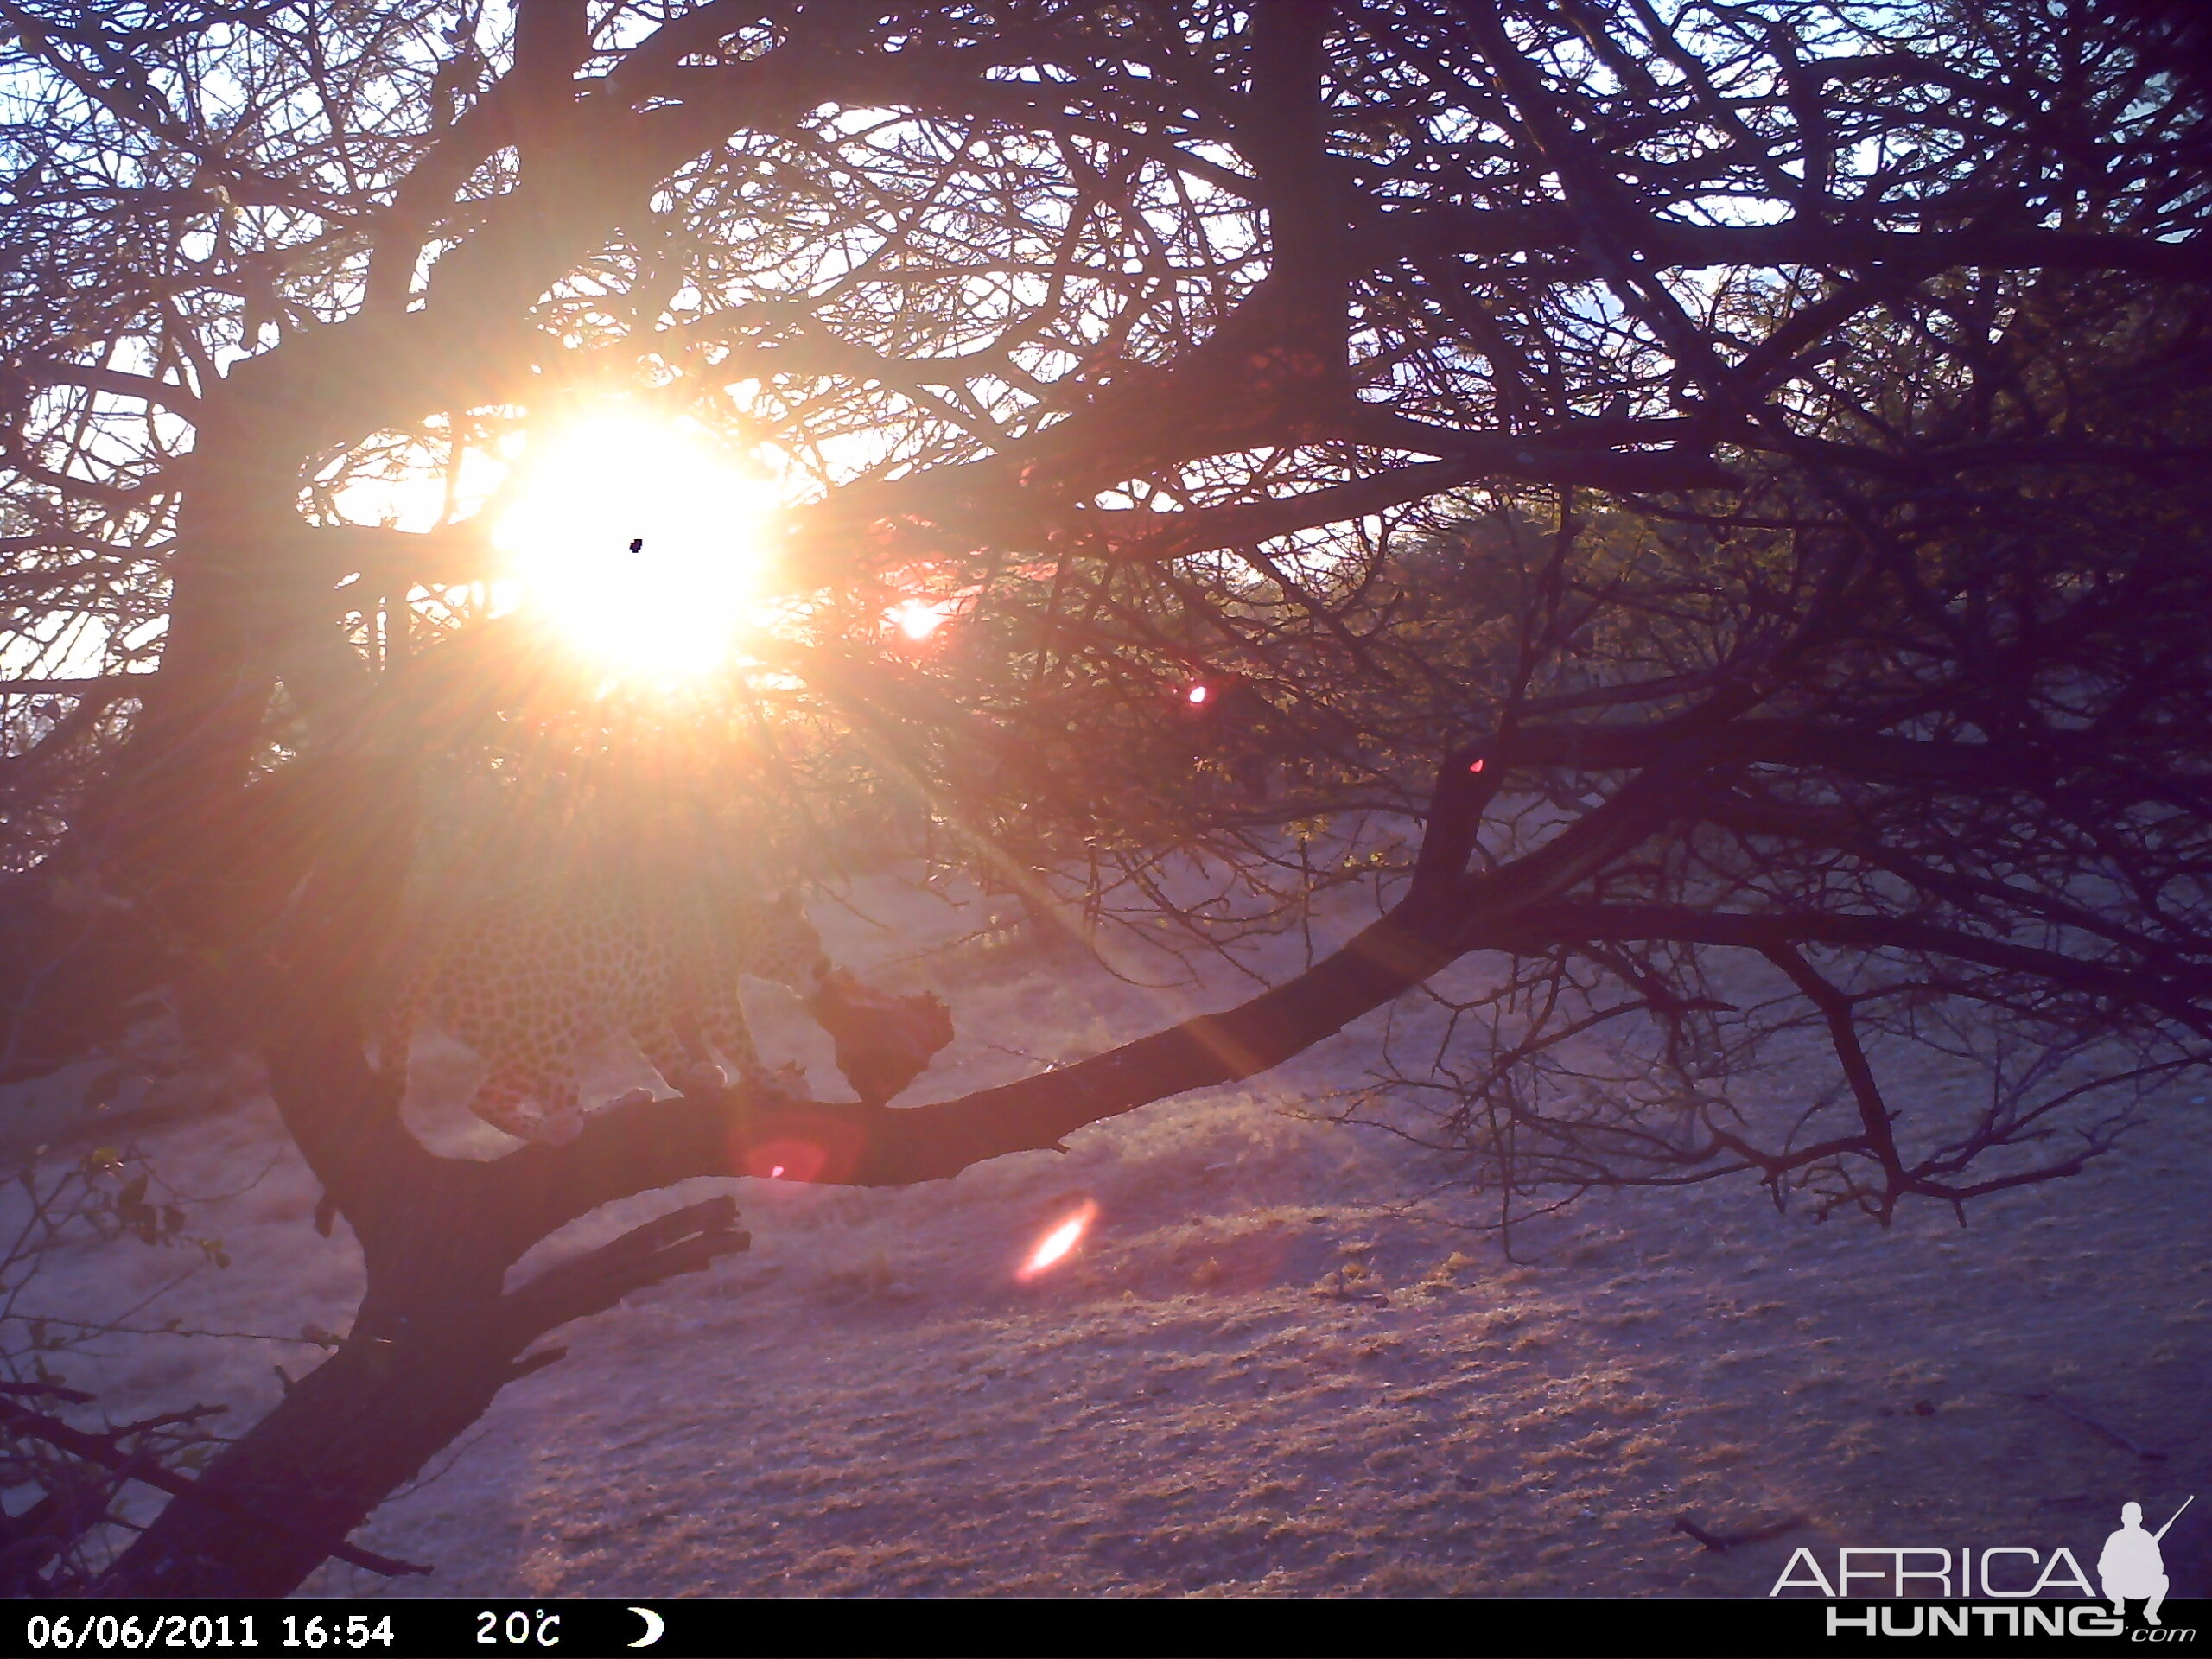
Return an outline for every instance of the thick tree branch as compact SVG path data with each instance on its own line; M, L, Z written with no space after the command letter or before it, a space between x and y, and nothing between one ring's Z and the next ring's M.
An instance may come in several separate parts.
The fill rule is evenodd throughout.
M1834 270L1878 270L1893 278L1913 279L1954 269L2111 270L2165 279L2201 282L2212 278L2212 237L2167 240L2120 233L1993 227L1897 232L1835 221L1790 220L1767 226L1690 225L1629 213L1609 220L1609 227L1654 267L1672 268L1807 266ZM1573 210L1565 207L1486 208L1438 203L1386 207L1355 233L1354 249L1368 262L1448 256L1497 257L1539 251L1576 252L1584 232Z
M1560 943L1668 941L1722 945L1764 952L1815 944L1853 950L1906 951L1952 958L2125 1006L2146 1007L2202 1035L2212 1036L2212 963L2192 962L2168 968L2137 967L1975 934L1961 929L1901 916L1770 910L1750 914L1671 905L1587 903L1549 906L1524 913L1518 948L1537 949Z
M563 1223L610 1201L702 1174L748 1174L855 1185L896 1185L948 1177L971 1165L1012 1152L1052 1148L1076 1128L1171 1096L1255 1075L1281 1064L1425 980L1460 955L1514 935L1522 913L1558 897L1633 849L1668 821L1688 784L1714 764L1700 734L1533 853L1500 869L1424 888L1300 976L1220 1014L1201 1016L1064 1068L946 1103L887 1109L726 1096L653 1102L599 1113L569 1146L525 1147L491 1166L492 1204L513 1223L516 1253ZM1462 847L1487 794L1454 788L1442 799L1442 842Z
M8 365L1 377L15 376L32 385L74 386L162 407L190 418L198 418L201 406L200 398L185 385L104 366L29 358Z
M1267 501L1171 512L1080 506L1053 521L1040 518L1025 538L1002 520L989 526L992 539L1005 544L1123 563L1154 563L1255 543L1390 509L1484 479L1514 478L1537 482L1634 490L1700 487L1733 481L1706 456L1690 452L1626 453L1555 448L1541 437L1469 433L1453 445L1454 460L1407 464L1342 485L1326 486Z
M2043 790L2050 787L2061 766L2110 764L2111 752L2088 732L2043 734L2036 753L1999 744L1902 738L1813 721L1777 719L1743 719L1732 724L1725 742L1731 760L1831 770L1872 781L1965 791ZM1505 766L1604 770L1643 766L1665 751L1670 740L1668 723L1531 725L1520 728L1494 751L1496 758Z

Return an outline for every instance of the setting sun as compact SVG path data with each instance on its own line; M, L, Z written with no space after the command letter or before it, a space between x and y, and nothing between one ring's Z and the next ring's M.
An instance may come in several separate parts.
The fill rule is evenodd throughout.
M957 613L956 601L940 600L933 601L917 597L905 600L887 613L886 620L906 641L918 644L928 640L943 624Z
M686 423L622 411L575 420L534 440L524 461L515 504L499 522L496 542L511 556L523 607L537 612L580 651L618 675L676 678L704 671L728 658L734 635L757 620L776 494L772 483L745 472L704 430Z

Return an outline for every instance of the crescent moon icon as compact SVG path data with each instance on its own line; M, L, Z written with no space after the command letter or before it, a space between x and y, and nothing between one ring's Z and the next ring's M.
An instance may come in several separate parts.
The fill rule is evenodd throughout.
M664 1633L665 1624L662 1617L652 1609L639 1606L632 1606L627 1609L645 1620L645 1632L639 1640L627 1644L631 1648L644 1648L656 1643Z

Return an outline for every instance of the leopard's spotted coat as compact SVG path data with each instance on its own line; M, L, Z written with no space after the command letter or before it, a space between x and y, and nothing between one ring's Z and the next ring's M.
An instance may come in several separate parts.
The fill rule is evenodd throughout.
M582 1126L578 1059L607 1038L626 1033L664 1079L679 1090L702 1041L718 1050L747 1084L767 1077L739 1005L736 982L744 974L810 991L830 964L797 897L767 903L699 887L688 892L622 884L537 883L475 905L444 930L391 997L376 1037L375 1067L404 1075L416 1032L436 1028L474 1051L488 1065L470 1109L496 1128L532 1141L564 1142Z

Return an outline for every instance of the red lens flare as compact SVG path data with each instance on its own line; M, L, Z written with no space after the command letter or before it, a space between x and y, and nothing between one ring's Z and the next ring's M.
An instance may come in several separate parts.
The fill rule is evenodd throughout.
M845 1182L859 1168L868 1149L868 1135L864 1126L801 1105L791 1109L741 1118L729 1130L727 1141L728 1173L784 1185Z
M1086 1201L1080 1208L1055 1224L1040 1237L1014 1276L1026 1283L1064 1261L1074 1251L1098 1212L1095 1202Z
M1187 702L1193 706L1202 705L1208 700L1210 690L1208 687L1203 684L1192 686L1185 694Z
M1483 759L1478 758L1472 762L1468 770L1471 773L1479 774L1484 770L1484 762Z
M751 1149L744 1160L741 1173L759 1179L810 1183L831 1173L828 1167L833 1160L826 1147L794 1136L779 1137Z

